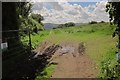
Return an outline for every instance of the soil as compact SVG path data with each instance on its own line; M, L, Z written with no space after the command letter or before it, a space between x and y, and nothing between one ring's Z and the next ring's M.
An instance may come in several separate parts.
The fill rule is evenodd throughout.
M53 54L52 55L52 56L49 61L52 63L57 63L57 66L54 72L51 77L52 78L97 78L97 71L95 67L95 64L93 62L85 52L85 47L83 42L79 43L65 42L62 43L58 45L60 46L56 49L55 49ZM41 47L40 47L37 49L36 50L38 53L41 49L43 52L43 50L47 51L44 49L47 49L46 45L47 46L53 45L50 43L52 42L44 42ZM39 52L38 55L40 55Z
M79 45L75 44L67 43L69 44L67 44L65 43L61 45L64 46L65 46L65 45L73 48L69 48L70 50L69 52L64 54L60 53L60 50L59 50L54 54L52 58L53 58L52 60L53 62L57 62L58 64L52 76L50 77L53 78L97 78L97 71L95 67L95 65L91 59L90 60L89 56L86 56L88 55L84 53L86 52L83 52L79 53ZM64 48L66 47L62 47ZM75 50L72 50L73 49Z
M58 64L52 76L50 77L53 78L96 78L97 76L96 77L97 70L96 72L95 66L86 54L84 55L79 56L75 57L74 58L72 54L64 54L66 55L62 55L62 56L57 58L57 59L54 60L54 62L58 62Z

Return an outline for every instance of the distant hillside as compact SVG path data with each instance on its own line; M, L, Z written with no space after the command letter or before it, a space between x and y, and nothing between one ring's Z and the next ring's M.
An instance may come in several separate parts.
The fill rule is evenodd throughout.
M57 26L59 25L61 24L48 23L44 23L44 28L47 29L51 29L55 27L59 27ZM75 23L76 26L78 26L82 24L85 24L83 23Z
M60 24L48 23L44 23L44 28L47 29L53 29L51 28L56 27Z

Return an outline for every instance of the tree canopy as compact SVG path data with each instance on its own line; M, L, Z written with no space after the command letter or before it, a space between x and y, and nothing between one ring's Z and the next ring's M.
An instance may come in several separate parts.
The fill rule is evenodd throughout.
M110 13L109 14L109 16L111 24L113 24L111 23L117 24L115 32L114 31L113 36L114 38L117 34L119 38L118 45L119 50L120 48L120 2L108 2L106 6L106 12Z
M41 23L42 20L44 20L43 16L39 15L41 14L36 14L32 13L31 16L31 17L40 23Z
M75 26L75 23L71 22L69 22L67 23L58 25L58 28L63 28L68 27Z

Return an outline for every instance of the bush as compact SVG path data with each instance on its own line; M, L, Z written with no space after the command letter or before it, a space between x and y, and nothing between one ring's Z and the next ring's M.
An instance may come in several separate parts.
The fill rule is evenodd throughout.
M66 26L64 27L68 27L75 26L75 23L71 22L63 24Z
M38 28L36 26L33 30L33 32L38 33Z
M64 28L66 26L64 24L60 24L59 26L58 24L58 28Z
M102 67L101 70L102 68L101 73L104 75L100 78L106 79L110 79L111 80L115 79L116 80L120 80L120 63L116 64L113 68L111 65L111 61L109 60L107 61L102 61L101 64Z
M58 28L63 28L68 27L75 26L75 23L71 22L69 22L67 23L58 25L57 29Z
M58 29L55 27L53 27L53 29Z
M102 23L106 23L103 21L99 22Z
M96 21L93 21L89 22L89 24L97 24L97 22Z

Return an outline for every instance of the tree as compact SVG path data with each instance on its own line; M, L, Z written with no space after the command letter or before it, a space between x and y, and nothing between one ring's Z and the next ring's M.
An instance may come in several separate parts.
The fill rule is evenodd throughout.
M58 24L58 28L64 28L66 26L64 24L60 24L59 26Z
M43 16L42 16L39 14L33 14L32 12L31 17L40 23L41 23L42 20L44 20Z
M75 26L75 23L71 22L66 23L64 24L66 28L67 27Z
M89 24L97 24L97 22L96 21L93 21L89 22Z
M117 24L115 32L114 31L113 36L114 38L117 34L118 36L118 49L120 49L120 2L108 2L106 6L106 12L110 13L109 14L110 21L111 25L113 21L114 24Z
M110 13L109 14L110 22L111 26L112 24L116 24L117 25L115 30L113 34L113 36L114 38L117 34L118 38L118 47L117 45L118 49L118 53L119 53L120 53L120 0L119 2L115 2L111 1L112 2L108 2L106 6L106 12ZM107 70L106 74L106 77L110 77L108 78L111 79L120 80L120 60L118 60L118 64L113 67L115 68L111 69L108 67L110 65L107 65L106 72ZM120 54L117 54L117 56L118 55Z
M101 21L100 23L105 23L105 21Z
M75 26L75 23L71 22L69 22L67 23L58 25L58 28L63 28L68 27Z
M32 31L30 32L35 32L36 34L39 29L44 30L43 25L41 21L44 20L43 16L42 16L39 14L34 14L30 12L33 10L31 10L32 6L33 5L29 2L20 2L16 4L17 6L17 12L19 17L20 29L24 29L23 30L27 28L30 28L28 29ZM31 15L29 14L31 13Z
M3 25L2 29L3 33L2 35L2 39L3 41L7 41L8 43L8 47L12 45L13 45L14 42L20 42L19 35L19 31L15 31L9 32L10 31L8 30L19 30L20 29L20 25L25 21L23 20L21 22L20 16L24 18L22 19L24 19L28 17L28 16L31 11L31 7L32 7L30 3L28 2L9 2L11 3L7 2L3 2L2 5L2 27ZM15 39L10 37L18 37ZM7 31L9 31L8 32L4 32Z
M19 28L22 29L26 28L28 25L29 24L28 21L29 14L30 14L32 10L31 11L32 5L30 2L16 2L16 10L18 18L19 24L20 25Z
M32 5L30 2L16 2L16 11L19 17L19 15L20 15L25 18L27 18L31 12L32 10L31 11Z

